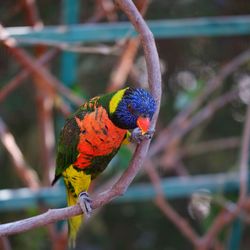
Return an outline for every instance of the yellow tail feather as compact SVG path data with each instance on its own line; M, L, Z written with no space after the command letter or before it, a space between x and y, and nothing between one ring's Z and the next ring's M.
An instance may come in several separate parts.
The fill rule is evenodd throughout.
M75 244L77 235L80 228L83 222L84 217L83 215L79 215L77 216L71 217L68 221L69 239L69 247L71 248L75 248ZM72 206L76 204L77 202L77 197L76 199L68 189L67 194L67 200L68 206Z
M91 181L91 175L86 174L84 171L78 171L72 166L74 165L70 165L63 173L63 175L67 191L67 200L68 206L72 206L77 204L78 198L78 197L81 192L88 191L89 186ZM80 215L72 217L68 220L69 236L69 244L70 248L74 248L78 232L82 224L84 219L84 215Z

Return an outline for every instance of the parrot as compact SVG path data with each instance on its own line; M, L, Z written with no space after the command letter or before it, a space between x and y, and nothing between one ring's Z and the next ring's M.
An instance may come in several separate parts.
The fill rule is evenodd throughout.
M66 188L68 206L72 206L79 203L86 217L91 213L91 200L88 194L88 189L92 180L96 178L107 166L118 151L121 145L126 141L139 142L146 138L151 138L154 132L150 127L150 123L155 112L156 108L156 102L150 93L142 88L127 87L117 91L100 96L95 97L86 102L78 108L79 109L67 118L63 127L60 133L57 149L55 175L52 185L54 185L59 178L63 177ZM74 247L77 235L83 221L84 215L78 215L68 219L69 237L69 245Z

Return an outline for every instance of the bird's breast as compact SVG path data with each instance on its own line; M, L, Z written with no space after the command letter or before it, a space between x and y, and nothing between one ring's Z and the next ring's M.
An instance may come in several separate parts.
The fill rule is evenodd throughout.
M75 118L77 123L80 130L79 141L77 149L79 153L77 160L74 164L76 167L83 168L91 167L94 158L105 156L111 156L110 161L111 160L113 153L117 151L122 143L127 132L127 130L121 129L115 126L109 118L106 110L102 107L98 107L92 112L86 114L82 120L77 117Z

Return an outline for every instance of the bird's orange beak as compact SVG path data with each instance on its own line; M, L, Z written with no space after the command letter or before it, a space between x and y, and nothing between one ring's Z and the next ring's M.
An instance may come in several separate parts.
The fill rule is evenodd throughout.
M137 126L141 129L142 133L142 135L143 135L148 132L150 125L150 119L147 117L140 117L142 116L138 117L137 122Z

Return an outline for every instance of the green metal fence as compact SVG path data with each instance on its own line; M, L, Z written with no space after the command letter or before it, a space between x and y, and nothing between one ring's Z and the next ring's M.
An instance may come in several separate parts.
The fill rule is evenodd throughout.
M239 187L239 177L238 173L229 173L227 174L221 173L219 174L215 174L201 175L183 178L173 177L162 180L161 184L164 193L168 199L172 199L188 197L198 190L205 189L215 193L228 193L237 192ZM15 190L11 189L7 190L0 190L0 211L14 211L22 209L34 208L40 205L46 205L50 207L66 206L66 193L63 187L58 186L51 188L43 188L37 191L33 191L28 188L23 188ZM125 195L118 198L113 201L114 203L131 202L140 202L154 199L155 195L156 195L154 187L150 184L137 184L130 186Z
M112 42L127 37L135 37L137 34L130 22L121 22L119 23L85 24L81 25L77 24L68 26L60 26L46 27L40 30L29 28L31 27L22 27L8 28L7 30L20 44L25 45L41 43L55 43L65 42L69 43L104 42ZM248 16L214 17L172 20L168 20L146 21L150 28L156 39L163 38L179 38L199 36L225 36L246 35L250 35L250 15Z

